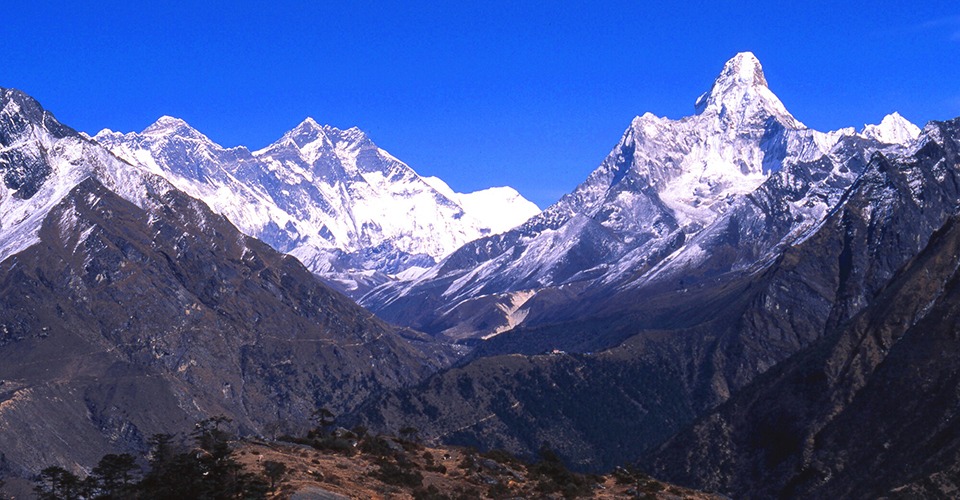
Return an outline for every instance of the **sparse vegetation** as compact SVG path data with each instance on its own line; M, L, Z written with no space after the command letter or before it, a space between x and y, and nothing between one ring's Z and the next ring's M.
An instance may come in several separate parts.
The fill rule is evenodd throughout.
M394 461L384 458L379 458L377 462L379 469L371 474L386 484L416 488L422 486L423 482L423 475L412 462L405 460L398 460Z
M566 498L572 498L588 496L592 493L594 485L599 484L597 478L572 472L565 466L560 458L548 445L543 445L539 451L540 461L528 468L537 482L537 490L544 494L559 493Z
M263 474L270 482L269 491L274 491L276 489L279 482L287 472L287 468L285 464L275 461L267 461L263 463Z
M35 479L35 492L40 499L110 499L133 498L149 499L180 498L214 499L225 498L264 498L267 491L266 482L254 474L246 472L235 458L231 442L232 436L221 427L230 421L224 417L214 417L198 423L191 437L192 445L180 444L176 435L158 434L148 440L151 447L148 470L144 475L134 456L127 454L106 454L87 477L81 480L78 476L58 466L45 468Z
M57 466L47 468L35 478L35 491L40 499L163 499L170 498L229 499L286 498L306 487L352 496L375 497L386 495L421 500L460 500L482 498L658 498L663 491L680 498L710 498L686 490L670 488L633 469L618 469L609 477L587 476L569 471L555 452L545 445L536 464L527 463L501 449L481 453L473 449L428 447L418 442L415 430L405 429L402 437L371 434L364 429L349 431L336 427L332 415L322 415L323 420L303 438L286 438L285 442L237 441L224 429L230 420L220 417L201 421L189 436L158 434L149 439L150 452L141 471L142 460L130 455L106 455L85 479ZM346 454L326 444L331 439L356 439L352 452Z

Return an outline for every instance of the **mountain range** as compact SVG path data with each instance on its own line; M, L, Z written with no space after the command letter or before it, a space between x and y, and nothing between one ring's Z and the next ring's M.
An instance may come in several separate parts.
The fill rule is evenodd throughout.
M293 255L315 273L348 294L359 295L375 284L415 275L470 240L512 228L540 210L508 186L471 193L456 193L439 178L419 176L413 169L375 145L365 133L356 128L342 130L307 119L268 147L252 152L243 146L223 148L180 119L163 117L139 133L122 134L103 129L93 139L121 158L168 180L180 190L207 203L216 212L222 214L246 234L259 238L279 251Z
M889 428L877 407L852 407L862 388L883 382L870 380L896 341L923 318L940 331L949 331L950 277L908 270L915 260L930 252L952 273L956 256L939 238L959 212L955 122L929 123L922 131L894 113L877 126L821 133L804 128L772 98L753 55L741 53L727 64L711 90L697 101L696 115L668 123L675 128L659 143L682 151L671 164L659 145L649 152L652 116L636 118L606 161L576 191L514 231L469 243L414 282L385 285L361 301L387 317L412 324L436 335L462 338L479 334L487 338L460 364L368 404L359 412L362 421L387 426L408 421L429 430L429 437L455 443L499 447L528 454L547 441L579 468L602 470L637 459L654 473L682 484L741 497L802 496L871 498L904 491L949 496L954 455L933 449L952 440L921 431L919 422L949 421L938 393L913 393L909 381L952 379L949 356L929 374L914 366L913 379L901 379L893 393L913 431L904 441L903 454L870 455L885 443L871 438L872 429ZM867 316L899 310L902 297L888 290L909 273L927 289L904 307L913 314L852 331ZM623 251L621 245L638 234L637 221L668 221L658 233L641 225L643 251ZM688 174L692 167L720 198L700 200ZM822 445L820 429L844 412L847 426ZM735 140L742 163L722 171L724 146ZM871 352L856 335L880 335L890 336ZM678 207L671 183L682 182L691 196ZM600 199L590 214L573 211L578 202ZM731 191L752 174L760 177L742 193ZM919 356L908 343L897 362ZM432 307L410 310L401 305L423 300ZM937 348L948 354L955 346L941 337ZM572 261L579 274L557 274ZM520 320L496 334L511 314ZM502 277L516 269L521 279L505 282ZM688 162L711 157L699 171ZM626 207L639 216L617 220ZM770 382L784 369L792 378ZM624 184L635 176L643 179L629 189ZM945 381L937 390L956 388ZM520 308L509 297L522 296ZM856 461L845 456L859 449Z
M759 61L750 53L739 54L726 64L710 90L696 100L695 114L676 121L647 114L635 118L604 162L571 193L512 231L472 241L413 281L387 283L360 299L360 303L387 319L450 338L488 337L522 324L556 322L558 312L550 306L558 294L578 296L583 290L618 290L693 278L689 270L698 267L701 277L760 266L819 224L862 170L870 155L880 150L890 153L910 146L919 138L920 130L895 113L858 134L852 128L824 133L809 129L791 115L769 89ZM430 303L429 309L412 305Z
M4 145L2 214L5 258L0 264L0 419L4 471L20 474L37 471L52 462L68 466L88 464L99 455L119 449L141 449L153 433L188 431L196 421L222 413L244 432L258 434L302 427L320 405L341 412L356 406L368 395L387 387L407 385L449 362L455 353L415 333L387 325L326 285L294 258L244 234L223 217L159 177L120 160L97 143L60 124L34 100L14 89L0 92L0 138Z
M457 194L440 179L420 176L356 129L339 130L308 119L261 151L221 147L181 120L165 117L139 133L78 134L20 91L0 89L0 291L0 425L1 472L26 475L51 462L82 470L108 450L142 451L151 432L187 431L192 421L219 414L230 417L240 434L261 436L303 428L318 406L338 412L342 422L386 431L414 427L422 439L534 455L546 445L576 469L604 471L630 462L679 484L742 498L948 496L957 490L956 389L956 263L960 198L960 124L933 121L921 129L894 112L877 124L820 133L794 118L771 90L757 57L743 52L730 59L687 117L672 120L647 113L634 119L604 161L575 190L541 212L509 187Z

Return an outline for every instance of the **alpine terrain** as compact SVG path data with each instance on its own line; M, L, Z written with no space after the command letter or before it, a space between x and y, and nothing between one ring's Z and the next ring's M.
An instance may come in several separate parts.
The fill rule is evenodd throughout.
M556 321L558 311L582 315L579 309L548 307L559 295L579 297L571 303L584 303L580 295L585 290L634 288L654 283L675 283L696 268L701 277L760 266L816 226L854 181L874 151L894 152L912 145L921 131L895 113L858 134L851 128L827 133L811 130L793 117L769 88L758 59L744 52L727 62L711 89L696 100L696 114L676 121L648 114L635 118L605 161L576 190L514 230L471 242L413 281L387 283L361 299L361 303L387 319L451 338L489 337L518 325ZM427 302L432 307L413 307Z
M0 174L5 182L0 192L0 442L2 474L31 475L47 465L90 467L103 453L145 449L145 440L154 433L187 431L201 419L223 414L244 434L265 434L304 427L318 406L341 412L357 406L365 397L384 388L410 384L449 361L449 352L414 333L389 326L323 284L301 263L240 232L229 221L158 176L118 159L97 143L63 125L33 99L17 90L0 89Z
M664 488L644 474L733 498L889 498L956 497L960 489L960 392L960 273L960 119L916 126L895 112L861 129L814 131L792 115L773 92L757 57L745 51L728 60L688 117L673 119L646 114L634 118L606 158L575 190L541 212L509 187L459 194L438 178L420 176L355 128L340 130L308 119L264 149L223 148L179 119L164 117L138 134L103 131L92 137L73 131L20 91L0 89L0 425L0 474L28 476L51 464L86 473L102 454L128 451L144 458L151 433L189 431L193 422L223 414L251 449L302 468L289 476L303 483L355 471L361 488L446 499L424 485L467 483L475 495L598 495L601 482L634 497ZM575 471L611 473L607 480L571 473ZM540 460L524 468L510 453ZM282 434L299 446L269 441ZM322 458L313 448L341 455Z
M696 101L696 115L674 121L646 115L635 119L606 161L573 193L513 231L469 243L415 281L382 286L362 300L388 317L450 338L486 337L466 360L419 383L365 404L357 417L375 426L412 421L428 438L532 453L546 441L580 469L602 470L636 459L667 479L732 495L765 498L778 495L870 497L892 491L949 491L953 456L932 450L949 439L920 431L921 423L947 417L936 390L951 391L949 357L928 369L908 363L917 379L945 382L926 391L910 391L908 378L898 379L898 404L913 432L903 437L903 451L878 454L885 444L868 438L875 427L852 428L889 415L858 403L872 383L890 390L892 383L870 380L902 343L898 364L933 351L929 343L902 342L920 325L949 333L950 281L956 256L947 242L960 206L957 124L931 122L922 131L894 113L875 126L822 133L803 127L772 94L755 56L741 53L727 63L710 90ZM848 426L827 444L824 433L842 420ZM955 347L941 335L937 349L947 353ZM870 478L889 473L882 485ZM423 301L432 307L409 308Z
M163 117L140 133L121 134L104 129L93 138L122 158L164 178L189 195L203 201L246 234L261 239L279 251L294 255L311 270L350 295L359 296L374 285L415 276L470 240L511 229L540 210L508 186L467 194L455 193L441 179L420 177L413 169L375 145L365 133L356 128L342 130L307 119L268 147L251 153L246 147L223 148L180 119Z
M958 493L957 387L959 342L957 337L960 176L960 120L927 125L921 146L913 156L897 159L877 157L815 238L845 242L833 250L827 244L818 257L838 272L836 299L849 311L859 311L847 321L840 321L821 339L763 375L660 448L648 460L649 468L690 484L743 497L948 498ZM814 258L799 254L790 258Z

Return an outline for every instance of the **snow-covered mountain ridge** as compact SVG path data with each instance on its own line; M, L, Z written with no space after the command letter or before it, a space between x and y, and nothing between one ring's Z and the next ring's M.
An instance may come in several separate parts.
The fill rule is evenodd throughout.
M0 89L0 174L4 180L0 191L0 262L37 242L40 224L52 208L78 184L88 177L94 176L113 191L142 208L148 208L152 203L150 195L160 195L173 188L167 181L123 162L98 145L58 122L33 99L20 91L12 89Z
M362 298L360 302L392 320L438 333L468 335L462 317L483 317L483 326L469 335L487 335L515 322L505 316L499 324L483 314L475 316L480 303L498 304L515 294L563 286L579 288L630 287L690 271L710 260L722 260L713 271L745 269L758 264L820 222L855 179L873 152L895 155L914 147L920 130L896 114L858 134L853 127L827 133L809 129L791 115L769 88L758 59L751 53L740 53L727 62L710 89L696 100L694 115L675 120L645 114L634 119L608 157L570 194L514 230L471 242L412 282L385 285ZM440 303L440 311L411 313L415 303ZM535 296L523 308L533 307L538 301ZM511 315L526 314L522 308Z
M901 116L899 113L895 112L884 117L879 125L865 125L861 133L864 137L873 139L885 144L908 144L917 140L921 133L921 129Z
M100 131L94 138L118 156L166 178L179 189L202 200L237 225L245 233L261 239L281 251L295 255L313 271L351 291L361 290L371 284L387 281L387 275L403 277L417 274L469 241L512 228L540 211L511 188L498 188L467 194L455 193L442 181L420 177L413 169L375 145L365 133L356 128L341 130L308 118L268 147L251 153L246 147L223 148L178 118L163 117L142 132L122 134L108 130Z
M521 224L540 211L539 207L527 200L513 188L508 186L497 186L469 193L456 193L441 179L434 176L422 178L435 189L448 198L455 201L463 207L466 212L481 218L481 222L491 230L493 234L503 233Z

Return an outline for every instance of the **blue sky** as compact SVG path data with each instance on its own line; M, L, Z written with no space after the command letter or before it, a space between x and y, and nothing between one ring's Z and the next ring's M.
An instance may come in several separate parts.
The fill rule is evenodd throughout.
M122 131L141 130L163 114L181 117L222 145L266 146L307 116L338 127L359 126L380 145L424 175L438 175L459 192L497 185L512 185L543 208L571 190L600 163L634 116L648 111L673 118L691 114L695 98L708 88L726 60L739 51L753 51L763 64L770 86L794 115L809 126L823 130L878 122L888 112L897 111L916 123L960 116L960 4L949 2L668 2L612 1L600 2L417 2L160 2L152 6L106 0L98 2L8 2L0 34L0 86L26 90L69 126L92 133L104 127Z

